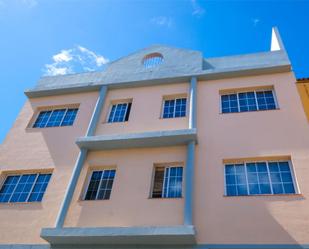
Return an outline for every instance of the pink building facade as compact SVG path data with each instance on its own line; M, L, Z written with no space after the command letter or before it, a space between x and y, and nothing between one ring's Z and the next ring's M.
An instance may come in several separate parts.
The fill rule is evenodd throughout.
M271 51L253 54L215 58L204 58L200 52L163 46L152 46L112 62L105 71L61 76L43 77L34 88L24 92L28 98L17 119L0 148L0 248L211 248L309 248L309 127L296 86L296 80L278 31L273 29Z

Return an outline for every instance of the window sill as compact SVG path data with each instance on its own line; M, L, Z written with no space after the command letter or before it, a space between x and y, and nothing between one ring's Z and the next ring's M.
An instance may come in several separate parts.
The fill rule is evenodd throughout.
M51 130L57 128L72 128L76 127L73 125L69 125L71 126L61 126L45 127L41 128L37 127L36 128L32 127L27 127L25 130L29 132L39 131L43 131L46 130L44 131Z
M184 117L175 117L167 118L159 117L160 120L168 120L181 119L185 119L189 117L186 116L182 116Z
M102 122L102 124L110 125L117 124L127 124L130 122L128 121L121 121L117 122Z
M239 197L303 197L303 194L299 193L294 193L296 194L266 194L250 195L241 195L235 196L223 195L223 197L232 197L230 198Z
M160 197L162 198L158 198L148 197L149 200L177 200L184 199L184 197L176 197L164 198Z
M277 109L262 110L247 111L241 112L230 112L226 113L220 112L218 113L224 115L227 114L233 114L248 113L262 112L273 111L277 111L281 109L279 108L275 108Z
M38 202L38 201L34 202L0 202L0 208L3 204L3 206L20 205L30 205L41 204L42 202L43 201Z
M109 201L112 199L102 199L90 200L78 199L77 202L83 203L96 202Z

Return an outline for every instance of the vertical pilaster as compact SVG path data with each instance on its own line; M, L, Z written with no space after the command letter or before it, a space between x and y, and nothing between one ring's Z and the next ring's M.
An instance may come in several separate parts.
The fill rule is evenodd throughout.
M74 193L80 173L86 159L88 151L87 149L81 149L76 161L66 192L57 217L55 227L59 228L63 227L66 215ZM86 136L93 136L95 132L100 115L103 108L104 103L107 90L107 86L102 86L99 93L98 99L95 106L92 116L87 129Z
M194 175L195 153L195 141L190 141L187 145L187 155L185 173L185 193L184 216L184 225L193 225L193 202L194 188L193 190L194 184ZM197 81L196 77L192 77L190 83L190 91L189 114L189 129L196 129L196 118L197 112L196 108L197 86Z

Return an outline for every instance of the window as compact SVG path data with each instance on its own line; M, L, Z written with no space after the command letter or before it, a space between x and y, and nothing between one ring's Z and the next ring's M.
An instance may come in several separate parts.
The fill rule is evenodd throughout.
M222 113L244 112L260 110L267 110L276 109L277 107L275 100L274 94L273 90L255 90L257 91L243 92L235 93L231 94L221 95L221 109Z
M147 55L143 58L142 63L145 68L151 68L159 65L163 63L163 55L159 53L152 53Z
M282 161L276 162L270 161L272 162L251 162L240 164L229 164L225 165L225 175L226 191L226 195L230 196L251 195L274 194L292 194L296 193L294 185L293 177L291 171L289 161Z
M129 117L132 103L128 102L129 103L120 103L112 105L108 120L108 123L120 122L124 122L129 120Z
M183 167L156 167L155 170L154 180L153 185L152 198L178 198L182 197L182 185Z
M73 125L75 119L78 111L78 108L60 108L62 109L58 109L41 111L38 116L33 126L33 128L58 127L61 126L69 126Z
M110 170L94 171L93 170L90 180L84 200L106 200L110 198L112 188L116 170L112 169L108 169Z
M170 118L181 117L185 117L186 115L186 102L187 102L186 98L178 98L174 99L164 100L163 114L163 118Z
M51 174L24 174L22 175L8 175L5 180L1 188L0 193L0 202L4 203L11 202L40 202L42 199L45 191L50 180Z

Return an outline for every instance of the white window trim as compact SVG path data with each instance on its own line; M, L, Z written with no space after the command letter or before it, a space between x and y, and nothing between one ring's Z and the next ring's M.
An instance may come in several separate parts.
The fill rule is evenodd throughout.
M298 183L296 177L293 165L292 164L291 160L270 160L268 161L247 161L240 163L225 163L224 165L224 196L231 197L243 197L244 195L238 195L233 196L231 195L227 195L227 191L226 174L226 168L225 166L231 164L235 165L236 164L242 164L244 165L246 174L247 190L248 195L245 195L246 196L244 197L251 196L269 196L292 195L296 195L300 194L300 191ZM271 190L271 194L249 194L249 186L247 178L247 171L246 167L247 163L258 163L260 162L265 162L267 167L267 172L269 180ZM278 162L276 163L283 162L288 162L289 167L292 179L293 186L295 191L295 193L288 193L274 194L273 191L272 182L270 178L269 163L271 163L272 162ZM260 186L259 179L258 177L258 183L259 189L260 191Z
M77 118L77 114L79 109L78 107L56 107L58 108L45 109L39 110L37 113L33 123L31 127L32 128L36 129L37 128L50 128L59 127L63 127L62 124L65 117L69 109L77 109L77 111L75 119L76 119ZM60 126L55 126L47 127L47 125L52 115L55 110L62 110L60 109L65 109L65 112L63 116L59 125ZM35 124L41 112L49 112L47 111L51 111L51 113L44 127L34 127ZM75 121L74 119L74 123L72 125L76 122Z
M239 94L244 93L250 92L254 92L256 105L257 109L257 110L254 111L266 111L275 110L279 109L279 107L276 94L274 89L256 89L252 90L240 91L239 92L237 91L233 93L221 93L220 96L220 113L225 114L231 113L235 113L236 112L233 112L223 113L222 104L222 96L227 95L229 95L236 94L237 98L238 107L238 111L237 113L242 113L240 110L239 98ZM265 109L267 110L261 109L263 110L259 109L259 108L257 100L257 96L256 93L258 92L262 92L264 91L271 91L273 96L275 105L275 109ZM253 111L246 111L249 112L255 112Z
M0 202L0 206L1 204L12 203L30 203L29 201L30 195L31 195L39 175L46 174L44 175L50 174L51 176L49 180L49 182L52 176L52 172L36 172L32 173L30 172L28 173L20 173L22 174L15 173L5 174L4 180L1 183L0 189L2 188L7 178L11 176L19 176L19 178L12 192L12 194L7 202ZM30 174L35 174L36 176L32 186L28 195L25 201L19 202L11 202L11 200L16 189L23 175L32 175ZM42 200L39 202L42 202L44 197L47 190L47 188L46 188L43 194ZM49 183L48 181L47 186L48 188ZM39 201L36 201L33 203L37 202Z
M127 114L129 104L131 103L131 109L132 107L132 101L125 101L121 102L111 103L109 109L108 114L106 119L106 123L114 123L128 122L129 121L125 121L125 118ZM126 104L126 108L125 113L123 117L123 120L121 121L117 121L115 122L113 121L114 119L116 111L116 109L113 115L112 120L111 122L109 122L109 120L113 106L115 105L117 109L117 105L119 105L120 104Z
M161 117L162 119L177 118L175 117L176 113L176 101L180 99L186 99L186 107L185 116L177 117L178 118L183 118L187 116L188 106L188 101L187 97L179 97L175 98L171 98L163 99L163 107L161 113ZM164 117L164 112L165 102L167 101L171 101L169 100L173 100L175 101L173 113L173 117L165 118Z
M103 177L104 171L109 170L115 170L115 177L113 179L113 185L114 187L114 183L116 176L116 168L105 168L103 169L94 169L90 170L88 175L84 190L83 191L82 198L80 198L84 201L102 201L111 199L112 192L114 188L112 186L110 197L109 199L97 199L100 188L102 183L102 179ZM102 175L101 176L99 185L98 190L96 196L97 197L93 200L86 200L86 197L87 193L90 183L93 172L95 172L96 171L102 171Z
M182 198L183 198L183 191L184 179L184 175L182 172L182 181L181 196L179 197L168 197L169 193L169 188L170 176L171 168L177 168L181 167L183 171L184 169L185 168L181 165L175 165L171 166L163 166L164 168L164 174L162 190L161 199ZM166 193L164 192L164 188L166 179L168 180L167 185ZM151 197L152 195L154 183L154 178L153 176L153 181L151 191ZM169 173L167 178L166 176L167 168L168 170L169 168ZM164 196L166 195L167 197Z

